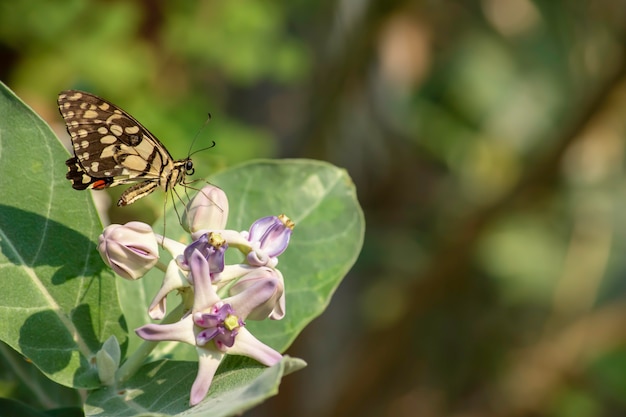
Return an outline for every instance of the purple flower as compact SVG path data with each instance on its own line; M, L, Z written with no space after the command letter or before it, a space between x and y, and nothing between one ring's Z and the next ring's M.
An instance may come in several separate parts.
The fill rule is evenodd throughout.
M193 278L194 299L192 312L176 323L170 324L147 324L135 330L138 335L146 340L156 341L167 340L184 342L195 346L199 357L199 369L191 390L190 405L196 405L206 396L216 370L226 353L248 356L268 366L278 363L282 357L278 352L256 339L245 327L244 320L276 294L276 281L272 279L260 280L253 285L249 285L240 292L225 299L220 299L211 280L211 272L209 262L197 248L189 256L187 261Z
M242 319L236 316L231 304L223 304L221 307L213 306L214 313L196 313L194 316L194 322L197 326L206 329L199 332L196 336L196 345L203 346L212 339L219 350L232 347L239 328L245 325Z
M158 262L159 256L157 239L150 226L144 223L138 222L129 222L124 225L114 224L107 226L99 237L98 250L104 262L112 268L117 274L126 279L133 280L140 278Z
M247 235L252 250L248 253L247 258L248 263L253 266L265 266L274 267L278 262L276 258L286 250L295 224L285 215L282 214L278 216L270 216L262 218L253 223Z
M182 274L189 270L189 262L188 260L192 253L197 252L201 254L208 262L212 277L224 270L224 254L228 246L218 232L211 232L201 235L198 239L188 246L181 249L181 245L168 239L164 240L166 248L172 248L171 254L175 259L171 261L168 265L162 285L159 291L154 298L148 309L148 314L152 319L159 320L165 316L166 310L166 298L169 293L175 290L181 292L185 306L190 308L192 303L191 300L187 300L185 290L193 281L193 273L186 276Z
M219 233L215 232L209 232L201 235L200 237L185 248L182 259L180 259L180 266L184 269L189 267L189 258L195 251L199 251L202 256L209 262L210 269L212 274L218 273L224 271L224 255L228 245Z

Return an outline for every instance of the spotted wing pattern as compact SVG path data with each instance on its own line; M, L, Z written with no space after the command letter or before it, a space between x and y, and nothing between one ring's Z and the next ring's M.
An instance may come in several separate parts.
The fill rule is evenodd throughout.
M128 205L150 193L159 187L166 191L183 181L186 174L192 174L193 164L189 158L175 161L161 142L129 114L106 100L85 92L74 90L60 92L58 99L59 110L65 121L68 132L71 137L74 155L66 161L68 172L66 176L71 182L74 189L81 190L90 188L101 189L122 184L138 183L125 191L120 198L117 205Z

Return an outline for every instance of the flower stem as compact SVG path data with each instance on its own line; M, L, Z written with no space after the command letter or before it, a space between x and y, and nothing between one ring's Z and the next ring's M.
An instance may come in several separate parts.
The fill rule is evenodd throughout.
M155 266L160 270L163 272L166 272L167 270L167 265L163 263L159 260L157 262Z
M129 356L125 362L117 369L115 376L116 382L119 384L124 382L134 375L143 364L145 360L158 344L160 342L150 341L144 341L131 356ZM182 303L173 310L162 320L161 324L169 324L178 321L182 316L184 309Z

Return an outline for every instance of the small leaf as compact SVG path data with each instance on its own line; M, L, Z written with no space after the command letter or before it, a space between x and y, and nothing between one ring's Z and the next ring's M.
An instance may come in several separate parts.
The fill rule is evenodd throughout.
M53 380L67 386L90 388L98 387L100 383L91 362L103 341L113 334L121 341L127 341L123 319L119 307L113 274L102 262L96 250L97 237L101 231L101 225L89 193L74 191L65 177L66 169L64 162L68 154L49 127L5 86L0 83L0 179L0 291L0 339L28 358L43 372Z
M115 374L119 366L121 358L121 352L119 344L117 340L113 335L103 344L103 348L99 350L96 355L96 365L100 381L106 385L113 385Z

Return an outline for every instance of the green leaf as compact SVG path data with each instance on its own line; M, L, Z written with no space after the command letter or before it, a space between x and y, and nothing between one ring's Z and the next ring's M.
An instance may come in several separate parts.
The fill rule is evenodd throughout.
M0 397L8 398L25 403L34 408L43 409L70 407L80 406L81 411L83 402L78 390L58 384L47 377L33 364L29 362L19 353L4 343L0 341ZM0 406L0 410L4 411L4 407Z
M19 402L10 399L0 398L0 408L2 416L36 417L83 417L84 414L81 408L73 407L43 411L37 410Z
M159 287L161 275L156 270L142 280L128 281L114 277L109 268L104 266L95 248L101 227L89 193L73 191L65 177L65 167L60 163L68 156L48 127L6 88L1 86L0 109L4 117L0 130L0 173L5 180L0 185L0 227L0 338L27 357L49 377L70 387L97 388L101 385L92 364L104 341L113 334L121 343L123 359L128 342L115 287L120 289L123 308L133 329L148 322L146 308ZM362 245L364 223L353 185L345 171L326 163L305 160L255 161L223 172L209 179L226 191L230 202L229 229L244 230L260 217L285 213L297 223L289 248L280 258L279 268L285 277L287 316L281 321L248 322L247 326L258 338L280 351L284 351L306 325L323 311L341 280L355 261ZM121 386L101 388L89 395L87 414L125 415L157 412L168 415L188 410L189 390L198 370L194 349L180 344L162 344L153 356L160 360L147 364ZM191 414L231 415L240 413L275 394L282 375L305 366L301 360L286 357L279 365L267 368L247 358L227 357L220 367L207 398L191 410ZM173 211L167 221L167 234L185 238ZM134 352L141 341L133 334L129 352ZM164 362L163 357L178 359Z
M128 342L116 292L114 276L101 260L96 250L97 237L101 231L101 225L89 193L73 191L65 177L66 169L64 162L68 154L49 127L5 86L0 83L0 178L0 290L0 339L25 356L50 378L62 385L85 388L94 388L100 385L97 374L90 363L104 340L113 334L123 347Z
M118 416L135 415L166 416L177 415L184 412L184 416L209 416L214 417L238 415L260 403L269 396L277 394L280 381L283 376L305 366L304 362L298 359L286 357L279 363L271 367L265 367L248 358L236 357L229 357L222 363L215 376L206 400L189 410L189 395L192 383L197 373L197 362L157 361L142 367L139 372L122 387L108 387L92 392L88 398L84 413L88 416Z
M229 198L230 211L227 228L237 230L247 230L255 220L265 216L284 213L296 223L288 249L279 258L278 268L283 274L285 281L287 315L282 321L248 321L247 328L265 343L280 351L284 351L307 324L322 313L330 301L331 296L356 260L362 246L365 225L363 215L357 200L355 187L346 171L324 162L309 160L263 160L245 164L231 170L223 172L211 178L211 182L223 189Z

